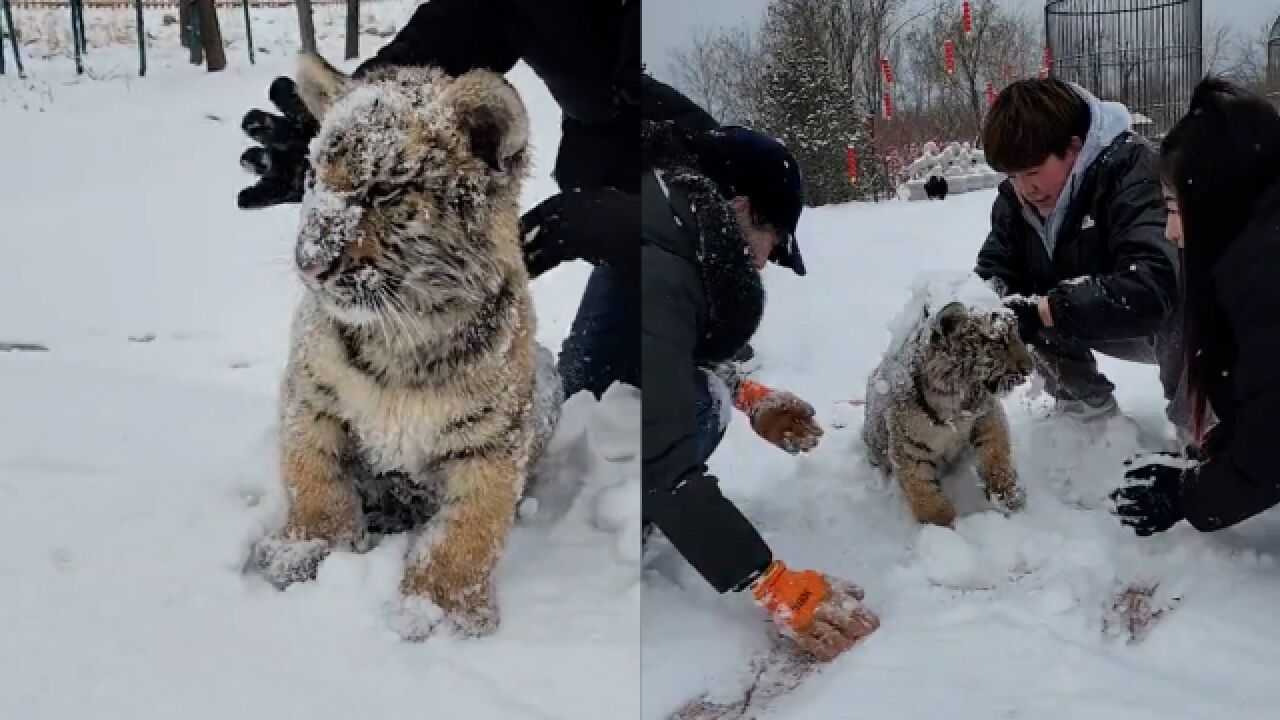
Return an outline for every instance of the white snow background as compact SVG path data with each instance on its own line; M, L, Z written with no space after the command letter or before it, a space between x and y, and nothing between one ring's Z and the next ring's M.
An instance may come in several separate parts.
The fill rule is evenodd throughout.
M0 718L104 720L270 718L621 718L639 715L639 527L638 398L616 391L598 404L586 394L571 399L543 470L547 484L538 512L519 521L496 576L503 625L483 640L439 635L421 644L402 643L389 621L407 548L403 535L364 555L337 552L322 564L317 580L280 591L240 570L251 543L281 520L284 504L276 463L276 396L287 353L289 319L301 289L292 262L298 207L241 212L234 197L252 179L237 163L249 143L239 129L240 117L253 106L273 110L265 94L274 76L293 73L297 26L294 10L254 10L255 67L245 58L240 9L221 13L229 47L227 71L212 74L190 64L159 11L147 13L151 41L148 77L136 78L136 47L94 45L94 27L133 15L90 10L89 73L77 79L68 55L38 58L39 47L23 47L29 78L18 80L10 57L0 83L0 342L43 343L49 352L0 352L0 692ZM555 191L550 173L559 137L559 110L540 80L523 65L510 74L530 110L536 163L523 200L528 207ZM556 270L534 283L540 342L557 349L572 319L589 268L579 263ZM343 7L316 8L321 51L332 60L341 59ZM365 26L392 29L409 17L412 3L367 4ZM20 25L39 11L14 8ZM383 40L365 36L365 57Z

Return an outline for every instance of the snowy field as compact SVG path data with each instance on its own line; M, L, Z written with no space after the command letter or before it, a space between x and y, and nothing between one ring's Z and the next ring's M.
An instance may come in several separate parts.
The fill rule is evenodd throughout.
M766 269L769 301L755 348L763 366L755 378L812 401L827 432L814 454L796 460L759 439L739 414L711 464L727 493L742 505L780 557L794 567L820 569L860 583L883 622L879 632L774 701L771 689L789 684L757 662L771 652L760 612L743 597L717 596L666 546L647 550L643 604L643 717L655 720L700 696L706 709L698 718L881 719L1170 720L1276 717L1280 630L1271 620L1280 588L1280 517L1260 517L1233 530L1203 537L1185 524L1152 539L1140 540L1108 514L1107 493L1122 480L1122 461L1137 451L1173 447L1155 367L1105 360L1102 369L1115 381L1123 417L1092 428L1049 415L1051 401L1028 382L1007 400L1016 465L1029 499L1026 511L1006 519L988 506L971 470L945 482L961 516L954 531L914 523L896 482L888 483L867 464L861 440L862 407L867 376L889 343L889 324L909 300L908 289L922 272L967 272L985 235L994 191L986 190L934 202L857 205L805 211L798 234L810 273L803 279L775 266ZM1111 611L1117 595L1127 587L1155 588L1147 604L1156 617L1141 641L1131 644L1124 614ZM754 686L748 708L713 712L715 706L734 705Z
M390 621L407 542L397 537L365 555L335 554L322 565L318 579L280 592L240 571L251 543L280 521L284 505L275 460L276 392L285 362L288 322L302 286L291 269L297 207L247 212L235 208L235 193L251 179L237 164L248 143L239 130L240 116L253 106L270 108L266 88L277 74L291 74L295 15L289 11L254 11L258 65L247 64L237 11L222 13L231 46L228 70L214 75L188 65L172 28L150 13L147 25L163 35L151 45L149 77L136 78L136 47L91 48L87 76L77 79L66 55L34 60L24 47L29 79L0 78L0 343L40 344L48 350L0 352L0 604L0 718L102 720L365 717L582 719L637 717L639 709L638 401L626 394L572 399L544 470L548 485L538 513L519 522L498 572L497 590L503 623L497 635L475 641L442 635L417 645L400 641ZM536 165L523 199L529 206L555 190L548 175L558 141L559 111L536 76L521 65L511 75L531 109ZM541 342L557 348L572 319L587 267L558 268L534 284ZM340 12L318 22L323 53L341 59ZM411 5L374 5L369 25L396 26L409 16Z

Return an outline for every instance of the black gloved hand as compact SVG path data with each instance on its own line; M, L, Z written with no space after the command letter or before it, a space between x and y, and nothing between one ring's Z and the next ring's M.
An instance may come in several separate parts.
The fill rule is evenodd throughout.
M1160 454L1144 458L1153 461L1125 472L1125 477L1129 484L1111 493L1110 498L1116 503L1115 514L1119 516L1123 524L1133 528L1139 536L1146 536L1165 531L1186 517L1180 506L1180 493L1183 477L1194 465L1184 458L1170 454ZM1134 459L1125 462L1128 467L1134 464Z
M526 267L531 278L535 278L570 258L569 239L563 231L564 221L564 193L558 193L547 198L524 214L520 220L520 236Z
M1030 344L1038 335L1043 326L1038 307L1039 297L1009 296L1003 299L1003 304L1013 312L1017 318L1019 335L1025 344Z
M262 178L254 184L243 189L238 195L238 206L243 209L265 207L283 203L299 202L302 198L305 178L309 167L308 156L310 140L318 133L319 124L304 104L293 81L286 77L277 77L270 86L269 97L283 115L275 115L256 108L249 111L242 120L242 129L254 141L261 145L244 151L240 160L242 167Z
M526 266L531 277L535 278L565 261L582 259L598 267L609 267L632 279L639 279L639 197L609 188L595 190L562 192L549 197L523 215L520 222L520 234Z

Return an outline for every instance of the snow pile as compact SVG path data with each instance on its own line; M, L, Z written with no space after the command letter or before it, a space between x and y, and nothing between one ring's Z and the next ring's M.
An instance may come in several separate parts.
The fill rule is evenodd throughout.
M272 108L265 95L273 77L294 72L293 51L259 55L257 67L230 51L228 71L214 74L189 65L176 41L151 51L148 77L136 79L136 48L91 48L86 76L76 77L69 59L27 60L28 80L0 77L0 125L10 137L0 178L0 346L42 344L48 352L0 352L0 586L0 718L151 719L414 717L599 719L639 715L638 471L617 432L633 437L634 397L571 397L495 574L501 626L493 636L473 640L442 633L418 644L402 642L395 630L408 538L393 535L366 553L336 552L321 562L317 579L277 591L259 577L241 574L251 543L276 526L285 505L277 460L276 416L291 316L302 290L293 261L300 207L240 211L234 195L252 179L236 162L248 143L238 125L249 107ZM550 174L559 137L560 111L532 71L520 65L508 76L522 93L531 117L534 166L521 201L528 208L555 191ZM589 268L578 263L551 271L533 283L539 343L558 349L574 314ZM254 40L263 47L289 47L297 30L295 11L255 11ZM370 10L398 24L414 10L409 3L385 3ZM341 58L341 33L320 39L326 57Z
M925 183L933 176L943 177L948 185L948 194L959 194L997 186L1003 179L1003 175L995 172L986 162L985 155L982 150L971 147L970 143L950 142L940 151L936 143L930 142L924 145L921 156L907 166L907 178L900 190L910 200L923 200L927 197L924 188Z
M990 286L974 273L937 271L922 273L914 278L909 288L909 300L888 325L891 335L890 347L895 349L901 346L910 334L919 327L922 318L934 315L943 307L953 302L958 302L964 305L971 314L990 312L1008 313L1000 298Z

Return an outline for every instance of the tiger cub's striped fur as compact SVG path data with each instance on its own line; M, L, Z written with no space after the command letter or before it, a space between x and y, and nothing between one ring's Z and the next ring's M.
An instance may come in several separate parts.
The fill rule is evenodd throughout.
M303 56L298 82L300 95L322 125L314 141L295 259L307 291L294 318L292 346L283 385L281 467L290 502L284 527L255 547L256 564L277 585L314 577L318 563L333 547L361 547L369 534L419 528L400 587L406 596L429 600L466 631L492 631L498 622L490 575L505 543L536 444L532 424L535 367L534 318L518 236L519 194L527 169L528 116L515 90L501 76L478 70L454 79L430 68L387 68L353 81L314 56Z

